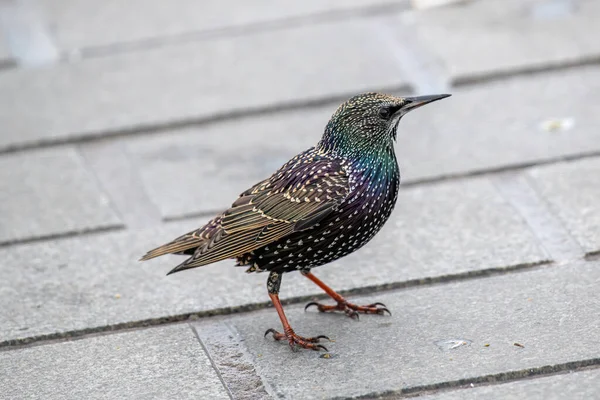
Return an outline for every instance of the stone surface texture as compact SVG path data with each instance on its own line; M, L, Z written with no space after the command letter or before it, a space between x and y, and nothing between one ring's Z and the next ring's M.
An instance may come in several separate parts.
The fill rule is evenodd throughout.
M8 242L76 232L80 232L120 226L120 219L111 206L110 200L96 183L92 174L87 170L84 162L74 148L35 151L27 154L13 154L0 157L0 238L0 242Z
M136 261L149 248L172 239L202 223L198 220L177 222L160 230L150 228L61 240L54 243L45 242L28 244L0 250L0 271L10 271L12 266L28 261L0 283L0 302L11 305L0 312L0 332L3 340L13 340L26 337L130 323L137 321L196 312L204 312L267 302L266 274L245 274L243 268L235 268L232 260L166 277L166 273L182 260L180 256L170 256L141 264ZM398 201L398 209L381 233L367 246L354 254L322 268L314 269L315 274L339 290L440 278L457 274L477 274L484 270L544 262L548 257L515 212L499 195L491 184L481 179L458 183L403 190ZM281 293L283 299L322 293L318 288L300 275L293 273L285 275Z
M71 63L33 70L11 69L0 75L0 123L7 131L0 139L0 148L42 142L49 142L77 137L93 136L112 131L137 129L229 115L247 110L280 107L284 104L305 102L317 99L342 97L374 88L406 86L407 82L398 69L393 55L374 48L370 39L376 26L376 20L369 19L362 21L343 21L278 31L277 46L273 46L273 34L269 31L234 37L220 37L210 41L190 42L103 57L85 59ZM238 72L243 64L243 73Z
M596 19L600 12L600 3L594 0L569 1L553 0L527 0L487 1L471 1L464 6L446 7L418 12L406 19L416 27L417 36L423 45L433 49L454 81L463 81L515 72L550 68L591 60L597 60L600 56L600 43L594 39L600 32Z
M484 399L494 400L498 399L507 400L529 399L560 400L567 398L574 399L590 399L596 397L600 389L600 369L586 370L588 371L564 373L560 375L545 377L523 381L512 382L499 385L485 386L469 389L443 393L422 397L423 400L459 400Z
M2 33L0 33L0 67L1 65L9 63L12 57L11 56L6 39Z
M599 398L600 172L600 3L596 0L309 0L298 2L269 1L115 0L0 0L0 399L188 398L217 399L463 398ZM283 329L266 291L267 274L247 274L231 260L168 276L164 275L184 259L176 254L141 263L137 261L146 251L195 229L232 204L243 190L268 177L290 158L318 142L331 115L348 97L368 90L403 96L449 93L453 96L408 114L400 121L395 147L403 179L395 211L380 233L365 248L312 273L354 303L385 302L394 316L362 315L358 321L302 307L311 300L334 304L317 285L296 272L284 275L280 295L288 318L299 335L330 334L329 352L296 351L263 335L267 328Z
M554 212L559 215L563 223L586 251L592 253L600 251L600 201L600 159L594 158L574 162L564 163L533 169L530 174L535 180L535 185L549 203Z
M7 352L0 352L0 369L2 376L0 383L0 397L7 399L91 399L124 398L138 399L161 398L195 399L199 398L222 399L230 398L195 335L187 324L115 334L64 343L52 344Z
M147 41L157 42L181 39L208 31L217 31L230 28L240 28L261 27L301 18L314 18L324 14L330 17L340 13L385 6L397 6L408 1L372 0L332 0L326 1L312 0L292 3L274 2L266 0L255 1L250 8L243 0L226 1L212 0L199 2L192 0L176 0L166 3L159 0L137 0L124 3L114 0L105 1L101 4L89 0L60 0L43 4L49 20L56 27L56 38L61 47L67 50L89 48Z
M257 366L257 371L275 398L346 398L395 392L488 375L499 375L511 372L524 377L533 369L600 357L595 334L600 328L600 322L584 316L600 312L600 301L595 294L600 283L600 264L589 262L479 280L351 298L357 304L367 304L377 301L384 303L392 310L393 316L362 316L358 322L341 314L335 315L306 311L301 307L287 307L287 315L298 334L307 336L326 335L333 339L333 343L324 342L330 351L329 358L322 358L323 353L307 351L291 356L287 343L274 343L271 337L262 337L267 328L281 329L275 310L257 312L247 316L231 317L225 322L233 332L237 332ZM197 323L198 332L211 321ZM340 384L340 382L361 382L356 384Z
M595 100L600 92L600 70L596 67L584 67L555 74L546 73L530 76L521 76L456 89L447 105L442 102L431 105L431 112L417 112L407 115L402 121L398 135L399 142L398 153L404 169L404 176L409 180L427 179L492 169L502 169L510 166L531 164L584 154L600 153L600 132L596 128L600 122L600 118L595 107Z
M571 157L583 153L600 152L600 133L595 128L600 122L594 99L600 91L600 71L593 66L560 73L560 80L553 74L542 74L530 77L520 77L457 89L449 102L430 105L426 111L412 113L404 118L399 128L397 152L404 182L408 183L513 166ZM136 137L128 140L128 152L138 160L146 189L166 219L222 209L254 182L265 178L301 149L316 145L327 121L337 106L333 104L313 109L287 111L271 117L259 117L170 131L150 138ZM182 188L178 181L183 171L203 171L195 178L199 184ZM562 122L567 124L565 128L549 129L549 124ZM563 99L557 109L556 96ZM271 155L267 160L264 156L265 152Z

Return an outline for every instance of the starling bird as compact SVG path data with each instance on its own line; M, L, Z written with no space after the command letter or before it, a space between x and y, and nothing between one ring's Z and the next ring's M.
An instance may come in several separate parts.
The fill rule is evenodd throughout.
M258 183L241 194L231 207L211 220L205 225L147 253L141 260L146 260L166 254L176 254L190 256L168 274L228 259L237 259L237 266L248 266L247 273L268 271L267 287L269 296L277 311L283 327L282 333L272 329L266 330L277 340L286 340L294 350L297 346L315 350L328 350L318 342L327 336L303 337L295 333L288 322L278 296L283 273L298 271L317 285L335 301L336 305L312 303L320 312L341 311L352 317L358 317L358 313L381 314L388 311L382 303L359 306L351 303L311 273L311 268L323 265L352 253L367 243L382 227L390 215L396 202L400 181L400 174L393 146L399 121L408 112L431 102L448 97L448 94L401 98L377 93L366 93L352 97L337 109L326 126L323 136L317 145L299 154L286 163L269 178Z

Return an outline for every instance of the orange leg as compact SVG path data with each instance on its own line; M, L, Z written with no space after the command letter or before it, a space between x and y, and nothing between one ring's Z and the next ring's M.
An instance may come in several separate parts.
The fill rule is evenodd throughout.
M337 305L326 305L315 302L308 303L305 308L305 310L311 306L317 306L318 310L321 312L342 311L352 318L359 318L359 313L374 314L383 314L386 312L391 315L391 313L383 303L375 303L364 306L360 306L350 303L342 296L336 292L315 276L309 271L305 272L301 273L313 282L318 286L333 299L337 302Z
M293 351L297 346L308 349L317 350L315 351L322 350L328 351L325 346L318 344L321 339L331 340L326 336L322 335L314 337L303 337L296 334L290 325L286 317L278 295L279 286L281 281L281 275L272 272L269 277L268 284L269 296L278 314L282 324L284 333L281 333L271 328L266 331L265 336L270 333L272 333L274 339L278 341L286 339Z

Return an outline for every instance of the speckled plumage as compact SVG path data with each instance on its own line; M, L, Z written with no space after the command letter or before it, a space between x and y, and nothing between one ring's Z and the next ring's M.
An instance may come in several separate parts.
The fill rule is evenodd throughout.
M393 146L399 121L408 111L447 95L401 98L375 93L366 93L352 98L340 106L328 123L322 138L317 145L299 154L285 164L269 178L260 182L241 194L228 210L217 216L201 228L188 233L146 254L144 260L171 253L191 256L173 269L171 273L208 264L230 258L236 259L239 266L247 266L246 272L271 272L267 284L271 298L276 302L283 273L299 270L329 293L339 303L343 300L346 308L336 308L347 311L348 303L310 273L310 269L331 262L355 251L371 240L389 218L396 202L400 181L400 174ZM317 349L323 347L293 334L279 304L279 310L286 333L282 334L273 331L276 339L287 338L290 343ZM375 306L372 311L358 310L379 313L382 309ZM328 310L326 306L319 306L320 311ZM355 305L351 314L360 308Z

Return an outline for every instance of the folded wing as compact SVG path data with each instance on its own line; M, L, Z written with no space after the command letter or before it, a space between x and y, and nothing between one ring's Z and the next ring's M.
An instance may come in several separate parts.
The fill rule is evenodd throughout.
M145 260L169 253L192 255L191 257L175 268L170 273L200 266L226 259L237 257L269 244L295 232L311 228L322 220L339 206L349 194L348 176L342 162L307 152L292 159L267 180L261 182L240 195L230 208L199 229L191 232L147 253L141 260Z

